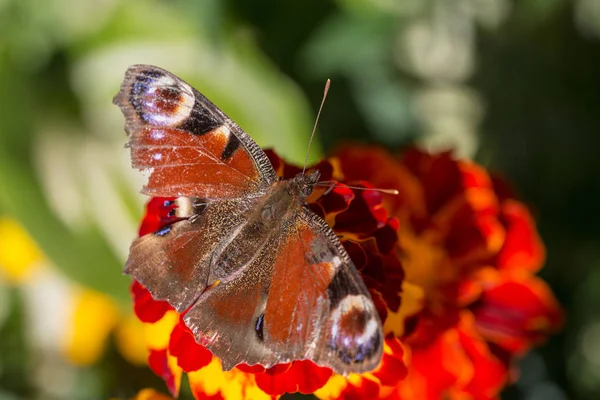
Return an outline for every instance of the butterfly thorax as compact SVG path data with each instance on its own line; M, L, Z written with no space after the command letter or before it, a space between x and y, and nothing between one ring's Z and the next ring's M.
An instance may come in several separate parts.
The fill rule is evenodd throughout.
M222 270L222 273L217 273L217 278L222 279L227 274L252 260L256 252L273 242L274 238L290 223L295 223L297 210L306 204L307 197L312 194L314 187L320 176L320 172L315 170L305 174L299 174L290 180L277 180L266 193L259 197L247 200L245 216L241 215L239 222L233 225L238 227L232 229L237 234L223 239L213 252L213 257L216 270ZM226 212L222 214L228 215L230 213Z
M306 202L306 198L312 194L315 185L318 181L320 177L320 172L317 170L313 170L307 174L301 173L297 175L289 181L289 189L293 195L303 198Z
M321 173L317 170L313 170L307 174L301 173L288 180L280 180L274 183L269 193L265 195L264 201L259 207L261 211L260 214L264 220L272 219L280 221L285 220L288 213L293 213L297 208L306 204L306 200L312 193L315 185L318 181Z

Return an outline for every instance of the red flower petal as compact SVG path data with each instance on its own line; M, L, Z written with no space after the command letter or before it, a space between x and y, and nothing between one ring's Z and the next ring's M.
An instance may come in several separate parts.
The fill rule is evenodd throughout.
M282 372L272 373L266 372L255 376L257 385L266 393L272 395L280 395L286 393L292 393L299 392L307 394L312 393L323 386L329 379L333 372L327 368L320 367L308 360L300 360L292 362L286 370Z
M398 235L399 223L398 219L392 217L386 221L384 226L376 230L373 235L376 239L379 250L382 254L386 254L391 252L396 246L398 241Z
M359 234L364 237L370 235L377 229L384 226L388 219L387 212L383 207L382 198L382 194L376 191L360 190L356 190L354 199L346 211L337 215L335 221L335 229L339 232L346 232ZM370 186L361 182L358 186L367 188Z
M155 350L151 349L148 360L149 366L155 374L162 378L165 382L169 391L174 397L178 396L179 377L176 377L171 369L168 364L168 355L166 349L162 350Z
M278 364L266 370L265 373L272 376L282 374L291 369L292 363L285 363L281 364Z
M360 271L367 265L368 260L367 255L363 247L358 243L348 240L341 242L348 253L356 268Z
M176 198L172 197L167 198L163 197L154 197L156 198L151 198L146 207L146 212L139 230L139 236L142 236L148 233L154 232L163 227L180 219L174 216L174 211L176 207L173 202Z
M422 186L427 210L430 215L437 213L449 200L463 191L462 181L463 177L458 165L452 157L451 152L446 152L433 155L425 153L416 149L410 149L403 154L401 160L401 164L408 168L419 180Z
M366 378L360 380L360 384L349 384L342 392L338 398L340 400L354 400L371 399L375 399L379 398L380 390L380 383L370 379Z
M131 286L131 290L133 301L135 314L140 321L148 323L153 323L159 321L167 311L171 310L172 308L167 302L154 300L149 291L137 281L133 280Z
M180 319L179 323L176 325L171 334L169 344L169 353L173 356L177 358L178 365L186 372L196 371L204 367L210 363L213 357L210 351L196 342L190 329L184 324L183 320Z
M500 269L524 269L532 272L536 272L540 269L544 262L545 256L545 250L534 223L528 210L522 203L512 200L508 200L502 204L501 213L501 220L505 224L507 232L504 244L497 259L497 267Z
M498 394L507 381L509 372L508 366L494 356L485 342L477 332L473 324L471 316L466 316L460 325L459 330L459 342L473 365L473 375L469 383L465 386L464 391L473 395L475 399L496 399Z
M243 372L251 374L256 374L263 373L267 370L261 365L254 365L250 366L245 364L239 364L236 368Z
M543 281L537 277L519 274L503 274L495 283L491 282L485 285L481 298L470 307L475 316L477 327L486 339L497 344L502 348L512 353L521 353L542 340L555 331L563 324L563 314L551 291Z
M392 335L387 335L385 341L386 345L390 347L392 353L384 352L380 366L371 374L378 378L383 386L394 386L398 384L398 382L404 379L408 373L408 370L403 358L404 356L404 349L399 339L396 338Z
M353 191L347 187L343 186L338 186L333 189L328 195L323 196L317 201L321 206L326 214L335 214L342 211L347 209L349 204L354 200L355 196Z

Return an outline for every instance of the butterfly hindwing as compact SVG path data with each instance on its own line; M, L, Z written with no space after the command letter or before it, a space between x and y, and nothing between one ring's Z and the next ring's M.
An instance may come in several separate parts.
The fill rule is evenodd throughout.
M259 250L253 261L231 278L206 291L184 316L185 322L193 331L198 342L210 349L223 363L224 368L229 369L240 363L268 366L300 359L309 359L343 373L371 370L379 363L383 340L379 318L368 292L344 249L329 227L308 209L301 209L284 223Z
M329 366L339 373L360 372L374 369L380 361L383 340L380 320L369 293L347 253L330 227L319 217L304 206L298 212L278 247L264 321L266 341L272 349L290 359L310 359L321 365Z
M245 132L209 100L181 79L158 67L143 65L133 65L127 71L121 89L113 101L119 105L126 119L126 130L130 136L129 144L133 167L149 173L148 182L142 192L152 196L175 196L200 197L212 199L240 198L262 191L275 180L276 175L265 154Z
M129 257L126 264L125 273L129 274L147 288L156 300L165 300L179 312L188 308L206 287L223 276L219 269L214 267L215 248L227 238L227 232L234 232L236 227L242 225L246 219L245 211L247 206L235 200L204 203L200 208L189 205L194 201L187 198L181 198L177 200L178 215L190 218L179 221L136 239L131 245ZM181 214L186 211L189 215Z

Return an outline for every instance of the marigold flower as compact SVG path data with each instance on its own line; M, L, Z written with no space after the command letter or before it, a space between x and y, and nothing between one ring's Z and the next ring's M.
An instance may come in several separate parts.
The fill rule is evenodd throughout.
M543 264L544 249L532 219L524 205L513 198L499 181L492 179L483 168L471 162L454 160L449 153L429 154L412 149L399 158L380 148L362 146L341 148L333 158L316 164L324 179L342 182L329 193L319 187L308 200L312 209L326 220L339 236L368 287L382 319L386 336L382 364L373 372L340 377L308 361L299 361L267 369L242 365L223 373L219 361L197 343L179 315L165 302L155 301L143 286L136 282L132 284L135 314L146 324L151 368L164 379L172 394L177 395L182 373L187 372L194 395L198 398L272 398L287 392L313 393L323 399L387 398L408 399L493 399L508 382L510 362L561 326L562 313L549 288L535 274ZM154 198L148 204L140 235L154 231L174 221L171 199ZM287 164L272 152L266 152L279 175L288 179L301 171L298 167ZM397 189L399 196L383 195L379 192L350 189L346 185Z
M156 301L142 285L134 281L132 287L135 313L160 339L148 343L150 350L149 363L154 372L163 378L172 394L176 395L179 389L179 382L182 372L187 372L193 392L198 399L207 396L221 396L226 399L241 398L269 398L288 392L313 393L328 384L323 390L324 394L349 385L346 379L332 379L332 371L305 360L275 366L266 370L262 367L240 365L231 371L223 372L220 363L208 350L196 343L191 332L182 321L180 317L166 302ZM400 261L395 251L397 238L398 220L390 217L382 206L382 196L380 192L365 190L353 190L341 184L326 194L326 187L318 187L308 201L313 211L324 218L338 234L364 279L371 293L383 322L388 312L397 312L400 306L402 282L404 275ZM383 383L396 382L406 374L403 359L402 344L391 334L386 338L383 361L380 367L368 375L369 380L377 389ZM140 235L155 231L162 227L175 221L172 211L175 205L167 198L152 198L147 206L147 212L140 229ZM290 178L301 172L300 168L285 163L273 152L268 151L271 162L280 176ZM334 163L323 161L312 168L319 168L322 180L331 180L336 173ZM368 182L355 182L358 187L370 188Z

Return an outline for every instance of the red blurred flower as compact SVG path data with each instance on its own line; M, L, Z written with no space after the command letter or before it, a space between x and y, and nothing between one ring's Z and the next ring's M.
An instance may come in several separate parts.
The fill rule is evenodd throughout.
M394 330L402 339L408 354L408 377L396 387L394 395L402 399L494 399L510 379L509 370L512 361L560 327L563 317L559 306L548 286L534 275L543 265L545 252L534 223L526 207L512 196L500 180L494 179L481 167L471 162L454 160L450 153L428 154L413 148L397 158L379 147L344 147L337 154L342 171L347 181L367 179L377 187L398 189L400 195L384 197L384 205L400 222L398 243L405 274L405 286L413 288L411 292L405 291L400 312L387 320L395 322ZM407 309L415 300L423 302L423 308L415 313L416 307Z

